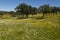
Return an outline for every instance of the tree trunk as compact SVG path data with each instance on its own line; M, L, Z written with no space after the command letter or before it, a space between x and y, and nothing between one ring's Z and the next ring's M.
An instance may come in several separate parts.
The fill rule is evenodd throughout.
M56 14L57 16L57 11Z
M44 19L44 15L46 14L43 13L42 19Z
M26 18L28 18L28 15L26 15Z
M33 17L33 14L32 15Z
M50 13L49 14L50 16Z

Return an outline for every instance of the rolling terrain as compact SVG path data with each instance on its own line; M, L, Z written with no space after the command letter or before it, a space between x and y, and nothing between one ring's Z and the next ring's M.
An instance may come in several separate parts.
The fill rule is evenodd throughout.
M40 15L34 15L34 16L27 19L0 19L0 40L60 40L60 14L56 14L58 15L53 15L45 16L45 18L43 19L39 19L40 17Z

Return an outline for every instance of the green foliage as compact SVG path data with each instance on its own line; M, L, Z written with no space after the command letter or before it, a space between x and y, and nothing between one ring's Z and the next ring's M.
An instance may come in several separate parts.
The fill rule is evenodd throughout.
M13 17L17 16L16 15L16 12L12 11L10 11L9 14Z
M33 7L30 5L24 4L26 3L22 3L18 5L15 9L15 11L9 11L11 12L5 11L0 11L0 16L2 16L8 14L12 16L10 17L15 17L19 15L22 15L22 18L28 18L30 14L31 16L32 14L32 16L40 12L41 13L43 14L42 18L44 18L45 14L49 14L49 16L52 12L54 14L52 15L59 13L60 13L60 7L52 6L51 6L48 4L41 5L39 8ZM19 18L21 18L20 16Z
M39 12L42 12L44 16L45 19L44 20L41 14L34 15L35 14L37 13L37 8L36 7L33 7L24 3L18 5L16 8L16 12L12 11L11 12L5 12L5 11L0 12L0 15L3 15L3 16L0 16L1 19L0 19L0 40L60 40L60 13L56 15L52 15L53 13L57 13L58 10L60 12L60 7L50 7L49 5L43 5L39 7L39 10L38 10ZM51 15L48 15L46 16L45 14L47 14L47 13L51 13ZM16 18L18 17L18 19L14 19L15 17L11 17L11 16L16 16ZM28 19L24 19L23 17L25 17L26 16ZM32 16L30 16L30 14L34 15L33 17ZM27 17L30 16L30 18ZM19 18L21 18L20 20ZM22 17L22 16L24 16ZM52 13L51 13L52 12ZM18 15L19 15L19 16ZM19 19L19 20L18 20ZM39 19L39 20L38 19Z
M16 11L21 13L23 16L25 14L28 18L28 5L23 3L21 4L20 4L16 7Z
M48 13L49 11L49 6L50 5L46 4L44 5L43 5L39 7L39 11L43 13Z
M43 13L43 17L45 13L46 14L49 13L49 5L47 4L40 6L38 10L38 11Z
M28 15L31 14L32 14L32 15L36 13L37 8L35 7L33 7L24 3L22 3L18 5L15 9L17 13L20 13L20 15L26 15L26 18L28 18Z

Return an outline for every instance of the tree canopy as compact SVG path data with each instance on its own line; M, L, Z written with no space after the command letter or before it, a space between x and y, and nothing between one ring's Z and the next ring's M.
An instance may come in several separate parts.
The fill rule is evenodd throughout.
M32 5L28 5L24 3L19 4L15 9L17 13L18 12L23 15L27 15L26 16L27 19L29 14L30 14L34 15L32 14L36 13L37 8L35 7L30 6Z

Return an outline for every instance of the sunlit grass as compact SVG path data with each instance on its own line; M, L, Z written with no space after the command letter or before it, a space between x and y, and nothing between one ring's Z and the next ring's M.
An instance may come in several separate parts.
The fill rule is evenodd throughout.
M56 15L45 16L47 17L44 19L36 19L36 17L39 17L38 14L36 16L35 14L33 18L23 19L0 19L0 40L60 40L60 14Z

